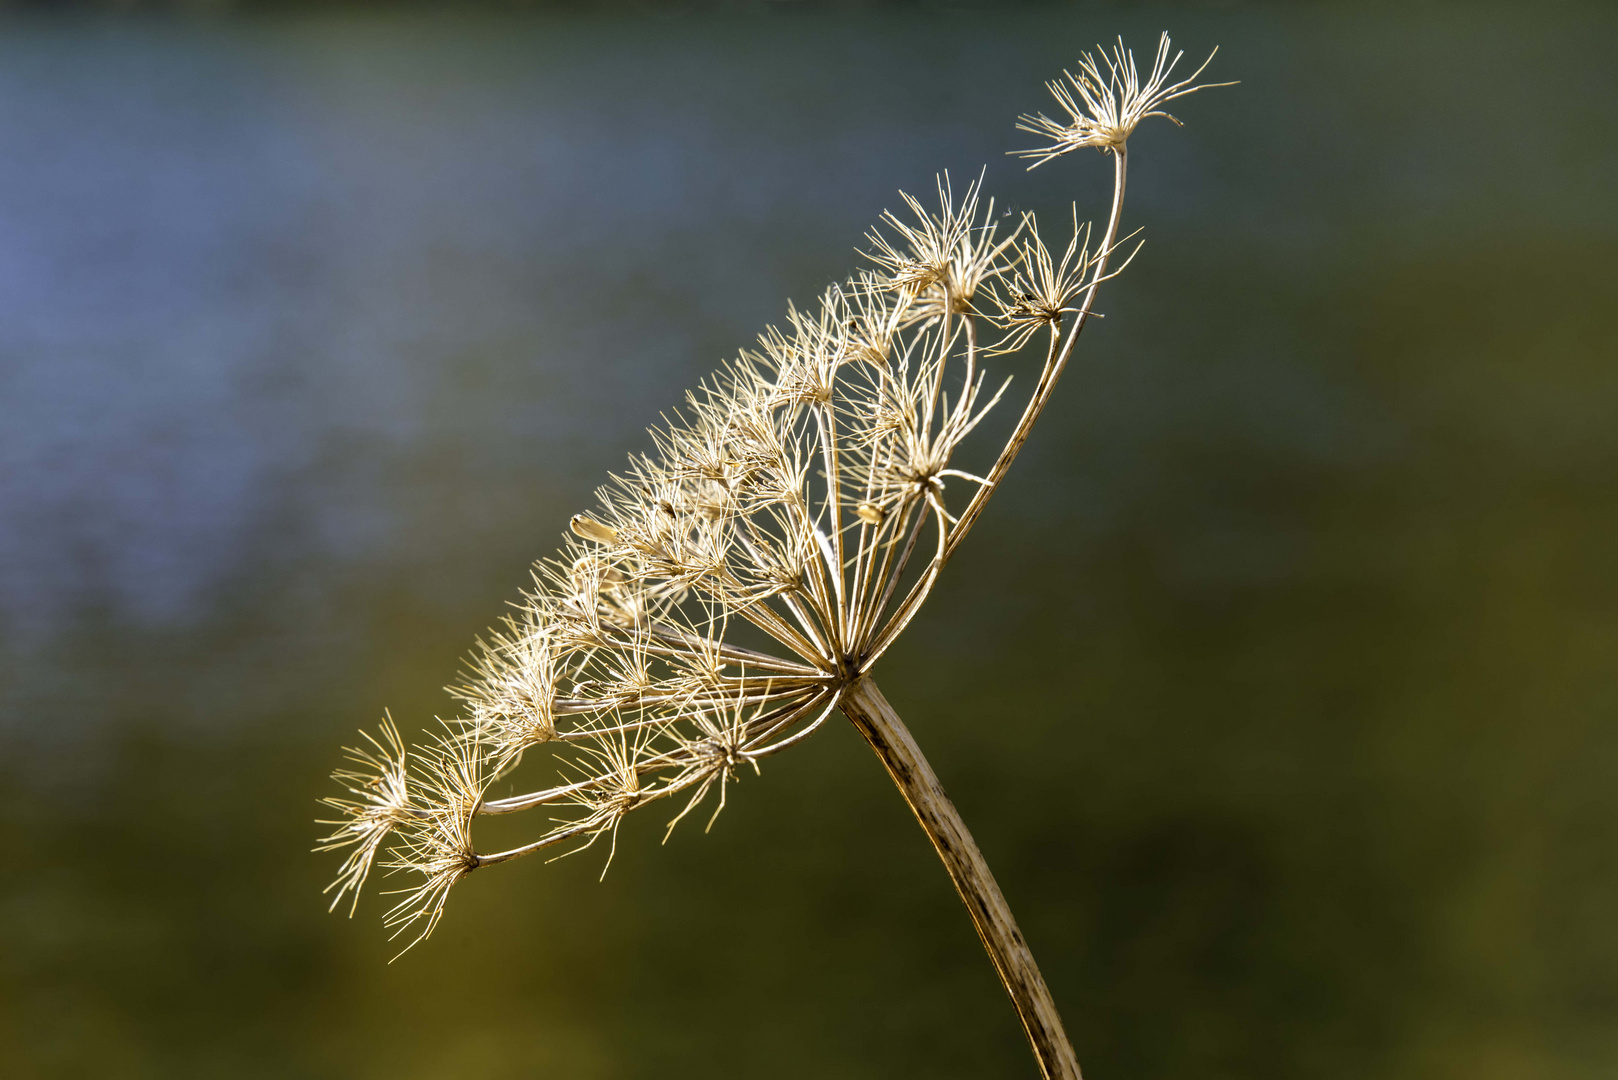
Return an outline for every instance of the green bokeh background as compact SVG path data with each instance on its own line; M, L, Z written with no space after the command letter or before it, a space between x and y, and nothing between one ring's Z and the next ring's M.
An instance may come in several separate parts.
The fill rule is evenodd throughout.
M1241 86L1190 99L1134 141L1128 224L1145 227L1146 250L1110 289L1055 402L996 503L879 674L996 867L1092 1078L1583 1078L1618 1072L1618 334L1616 19L1598 7L910 7L856 11L770 4L681 15L365 9L203 19L12 16L0 32L0 444L0 896L0 1071L10 1077L1032 1077L1016 1021L933 854L867 748L842 724L743 779L711 834L631 818L604 882L598 856L523 862L466 880L435 937L392 965L374 892L352 922L325 914L320 895L335 860L307 853L338 748L388 707L408 731L445 711L460 657L661 409L785 308L850 271L865 227L942 168L1050 221L1105 212L1107 165L1098 155L1020 172L1011 123L1085 44L1121 33L1142 48L1164 27Z

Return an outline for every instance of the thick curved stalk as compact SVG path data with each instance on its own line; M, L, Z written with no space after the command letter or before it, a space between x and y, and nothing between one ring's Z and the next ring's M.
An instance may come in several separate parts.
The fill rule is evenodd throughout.
M1015 920L978 847L910 733L869 676L850 683L842 699L843 711L872 747L911 808L941 858L1018 1013L1045 1080L1082 1080L1078 1063L1048 989Z

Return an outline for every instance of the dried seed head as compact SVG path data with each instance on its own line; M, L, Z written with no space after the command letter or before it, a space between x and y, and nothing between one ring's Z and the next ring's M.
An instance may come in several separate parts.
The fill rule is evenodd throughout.
M393 891L403 896L388 913L383 922L394 931L391 937L395 939L414 928L414 934L399 955L430 935L440 919L451 888L480 864L470 838L470 810L464 812L432 814L410 824L401 834L402 843L394 848L386 866L389 872L406 871L419 875L422 881L413 888Z
M1062 258L1053 258L1028 214L1005 236L974 182L959 201L940 176L936 212L905 194L906 215L885 213L871 240L874 266L798 308L699 386L652 433L653 450L610 479L590 512L572 516L561 552L540 564L515 613L478 642L464 685L450 689L465 705L462 716L408 760L391 721L336 774L348 795L324 801L344 814L320 849L349 849L335 882L336 902L360 887L385 841L389 871L417 875L386 921L418 941L435 927L450 888L471 870L546 849L580 849L615 831L629 811L672 797L683 804L676 823L716 787L721 808L732 774L804 739L835 711L847 687L871 669L913 618L1029 432L1066 358L1054 345L1015 428L983 477L951 466L956 453L1007 390L985 387L984 358L1019 346L1038 328L1062 329L1062 314L1106 279L1117 217L1094 253L1078 224ZM1166 39L1151 78L1141 85L1121 48L1106 59L1107 77L1088 56L1073 80L1087 113L1065 89L1075 120L1038 127L1056 140L1041 159L1084 145L1112 146L1161 104L1194 89L1167 80ZM543 809L533 840L508 850L478 854L471 839L474 817ZM500 799L485 796L492 777L516 780L546 766L555 773ZM985 322L1006 333L997 347L979 344Z
M1066 120L1053 119L1042 114L1020 116L1017 128L1052 140L1048 146L1011 152L1016 156L1035 159L1031 169L1059 156L1089 146L1108 152L1123 147L1137 125L1148 117L1164 117L1177 125L1181 122L1161 108L1165 103L1204 89L1235 84L1231 83L1191 85L1217 53L1217 48L1189 77L1170 84L1168 80L1184 52L1169 57L1170 39L1166 33L1161 36L1150 75L1142 83L1131 51L1124 48L1121 38L1110 52L1098 45L1098 55L1084 52L1076 72L1065 72L1066 82L1052 81L1046 84L1067 116Z
M994 299L999 314L992 320L1007 333L991 350L992 354L1001 355L1017 351L1039 330L1045 328L1059 333L1064 312L1074 310L1069 306L1091 283L1091 272L1099 256L1089 251L1089 225L1078 224L1075 207L1071 238L1059 262L1055 260L1041 238L1034 214L1025 215L1025 237L1019 247L1018 265L1012 273L1009 287L1003 291L997 290Z
M550 741L556 736L555 705L555 669L552 640L548 634L534 632L535 627L507 619L505 631L491 631L487 639L480 639L467 683L450 688L451 693L469 704L467 722L473 736L507 756L518 754L527 747Z
M336 770L332 775L354 798L326 797L320 803L341 812L345 817L318 823L337 826L336 830L317 844L314 851L329 851L350 847L336 878L325 891L335 891L329 910L334 910L349 893L351 917L357 904L359 891L367 877L379 848L393 830L411 819L409 788L404 745L390 716L385 716L380 726L381 740L361 731L367 745L345 749L346 758L360 768Z
M384 864L389 873L409 871L422 877L417 887L394 891L403 897L388 913L384 923L394 929L394 939L414 927L415 934L400 955L430 934L440 918L450 887L480 865L470 834L470 822L482 804L488 760L476 738L466 738L447 725L428 748L418 747L418 769L412 777L413 811L399 829L399 841Z

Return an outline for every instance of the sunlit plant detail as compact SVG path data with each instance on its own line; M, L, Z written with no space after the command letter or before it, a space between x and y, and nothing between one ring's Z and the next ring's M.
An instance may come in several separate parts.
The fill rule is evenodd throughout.
M1041 113L1020 115L1016 128L1051 139L1049 146L1016 151L1016 156L1035 159L1033 167L1086 146L1105 150L1122 149L1138 123L1148 118L1160 116L1180 126L1179 120L1161 108L1169 102L1204 89L1236 85L1232 83L1198 84L1194 82L1212 61L1217 49L1188 77L1175 82L1168 81L1184 53L1170 54L1170 42L1166 33L1160 38L1152 69L1143 83L1138 73L1132 53L1124 47L1121 38L1111 51L1098 46L1098 54L1083 54L1077 72L1064 72L1066 83L1055 79L1046 84L1068 118L1058 121Z
M1084 57L1066 84L1050 84L1069 120L1025 116L1019 126L1050 138L1049 147L1018 152L1039 164L1085 146L1110 154L1115 165L1112 207L1098 240L1073 212L1071 235L1053 256L1032 213L1002 222L975 183L959 194L941 177L934 207L910 196L869 235L869 266L773 327L696 389L652 433L655 446L600 489L596 507L572 517L562 551L541 563L517 610L478 642L466 681L450 689L464 709L426 744L407 752L391 720L335 774L347 794L323 800L340 815L318 850L345 850L330 904L353 903L373 864L414 878L385 918L410 947L433 931L452 886L471 871L533 853L611 846L629 812L667 801L670 829L691 815L711 826L737 776L809 736L840 708L878 753L946 865L1017 1008L1045 1076L1078 1077L1079 1070L1046 986L977 847L909 733L875 686L870 672L914 617L1009 469L1065 369L1103 283L1116 274L1129 135L1139 122L1202 86L1168 81L1177 62L1165 34L1144 83L1124 46ZM1042 339L1043 363L1005 444L978 451L987 468L963 469L954 460L1010 388L1010 355ZM478 852L471 835L478 816L535 811L532 840L506 851ZM536 771L550 780L523 794L491 798L490 784Z

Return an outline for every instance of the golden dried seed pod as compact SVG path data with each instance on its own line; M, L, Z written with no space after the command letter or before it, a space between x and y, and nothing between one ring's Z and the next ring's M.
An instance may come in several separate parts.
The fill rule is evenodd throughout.
M603 544L611 544L616 542L618 538L617 530L594 520L582 514L576 514L570 520L570 528L574 534L584 539Z

